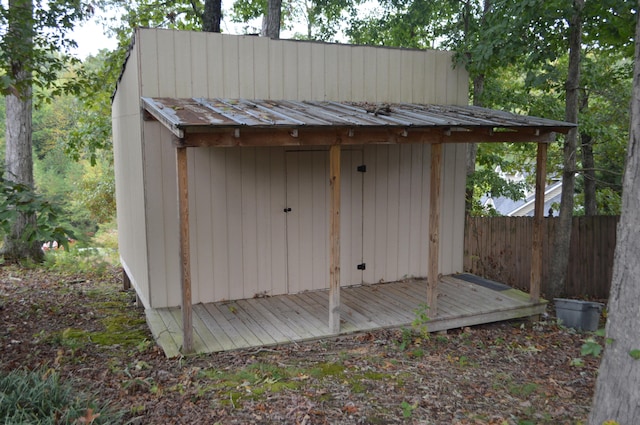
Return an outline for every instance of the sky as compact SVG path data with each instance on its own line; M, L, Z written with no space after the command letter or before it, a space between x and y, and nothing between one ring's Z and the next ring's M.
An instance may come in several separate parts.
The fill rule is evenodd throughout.
M117 40L110 38L106 35L102 26L98 21L100 14L105 12L98 10L98 15L82 25L75 28L71 35L78 45L78 47L75 52L79 58L83 59L90 55L95 55L99 50L104 48L112 50L117 47ZM233 4L234 0L223 0L223 22L221 23L222 31L227 34L240 34L244 33L243 25L233 23L229 17L231 13L230 11ZM281 35L282 38L289 38L293 35L283 31ZM257 23L252 21L251 25L259 27L261 23L258 19Z

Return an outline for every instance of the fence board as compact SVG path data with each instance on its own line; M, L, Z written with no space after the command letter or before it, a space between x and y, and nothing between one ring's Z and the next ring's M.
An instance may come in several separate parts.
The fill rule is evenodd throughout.
M465 249L464 268L466 272L508 284L519 289L528 291L530 278L533 217L468 217L465 233ZM608 298L612 274L618 216L573 217L572 234L567 279L565 287L566 296L575 297ZM542 293L546 294L548 285L550 256L553 255L553 237L558 219L554 217L546 217L543 221L543 256Z

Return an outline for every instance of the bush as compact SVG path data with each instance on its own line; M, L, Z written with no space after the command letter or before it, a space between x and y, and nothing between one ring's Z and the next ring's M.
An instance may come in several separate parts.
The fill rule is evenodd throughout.
M94 401L75 391L71 385L60 382L59 375L53 370L46 371L42 370L30 371L17 370L9 372L0 372L0 419L5 424L69 424L86 423L99 424L118 423L121 418L121 414L110 410L104 405L100 406Z

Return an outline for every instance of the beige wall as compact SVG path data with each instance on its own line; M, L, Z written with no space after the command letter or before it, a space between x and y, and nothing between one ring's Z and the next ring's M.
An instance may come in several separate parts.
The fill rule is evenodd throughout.
M148 29L138 31L136 45L116 94L114 118L121 254L148 306L157 307L180 304L175 156L170 134L156 121L142 122L139 113L139 96L257 98L467 104L467 76L465 71L451 69L451 53L272 40L256 37ZM311 156L275 148L193 148L188 150L193 299L196 303L326 288L327 252L323 252L328 232L322 219L328 212L326 187L321 185L326 166L326 152ZM428 236L429 147L420 145L355 147L343 154L343 167L351 167L362 158L368 173L346 178L343 186L342 255L343 283L390 281L409 276L426 276ZM464 179L464 145L445 146L445 165L441 266L444 274L462 270ZM301 193L308 198L295 209L314 211L315 217L283 213L295 194L292 182L302 182L313 189ZM313 156L316 171L295 177L294 168ZM364 273L352 270L361 257L368 265ZM129 108L130 120L122 119L120 109ZM139 91L134 88L138 74L141 82ZM142 193L140 185L143 178L146 190Z

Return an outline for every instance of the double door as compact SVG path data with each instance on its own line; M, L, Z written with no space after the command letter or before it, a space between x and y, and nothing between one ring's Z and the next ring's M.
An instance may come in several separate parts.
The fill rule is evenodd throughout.
M286 213L288 293L295 293L310 290L327 289L329 284L329 219L330 209L329 154L327 150L286 151ZM364 171L362 167L363 151L342 149L341 156L340 261L340 280L342 286L360 284L363 280L363 181Z

